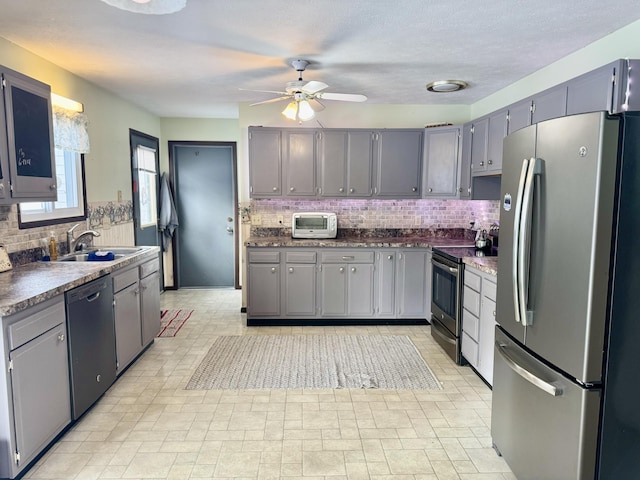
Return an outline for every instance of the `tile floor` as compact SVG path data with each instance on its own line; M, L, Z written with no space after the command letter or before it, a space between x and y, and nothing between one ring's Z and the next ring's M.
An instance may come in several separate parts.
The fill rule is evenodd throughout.
M506 463L492 449L489 429L491 392L468 367L458 367L445 356L431 338L428 326L293 327L246 327L245 316L240 313L241 292L233 290L185 290L165 292L161 297L162 308L193 308L196 312L174 338L159 338L78 423L61 438L24 478L55 480L84 479L215 479L232 478L261 479L320 479L515 480ZM217 335L302 334L310 333L381 334L406 334L411 338L443 385L442 391L321 390L187 391L182 389Z

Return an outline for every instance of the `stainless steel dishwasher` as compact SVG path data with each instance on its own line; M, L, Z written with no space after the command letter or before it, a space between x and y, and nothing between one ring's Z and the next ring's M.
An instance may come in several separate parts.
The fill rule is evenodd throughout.
M106 275L69 291L65 294L66 300L67 332L69 341L69 356L71 375L72 413L74 419L78 418L102 396L115 380L116 374L115 332L113 314L113 292L111 278Z

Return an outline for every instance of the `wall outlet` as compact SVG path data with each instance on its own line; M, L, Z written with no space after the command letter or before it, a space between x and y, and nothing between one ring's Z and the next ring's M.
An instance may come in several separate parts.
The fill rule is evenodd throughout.
M123 191L119 190L117 192L117 199L118 203L122 203L122 192Z
M251 215L251 224L256 226L261 225L262 225L262 222L261 215L260 215L255 214Z
M416 215L414 221L414 225L416 226L420 226L422 223L422 219L420 215Z
M277 221L279 225L284 225L284 216L282 215L277 215Z

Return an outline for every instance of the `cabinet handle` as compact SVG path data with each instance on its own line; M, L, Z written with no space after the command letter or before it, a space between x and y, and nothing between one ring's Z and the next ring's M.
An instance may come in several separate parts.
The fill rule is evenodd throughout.
M59 334L57 337L57 338L59 342L63 342L65 339L65 335L63 334Z
M275 268L277 267L272 267L271 270L272 273L275 273L277 269Z
M290 187L290 192L294 192L295 188L294 190L294 187Z
M493 161L492 160L488 160L488 165L492 165L493 163Z
M273 187L272 190L273 192L277 192L278 188L277 187Z
M342 256L342 260L354 260L354 256Z
M294 268L292 267L289 268L289 273L293 273L294 272Z
M494 309L493 314L494 318L496 316L496 312Z
M355 189L353 188L351 188L349 189L350 193L354 193L355 191Z
M99 373L96 377L97 384L98 383L102 382L101 381L101 376Z
M458 187L458 192L461 193L462 193L463 189L460 187L459 189Z
M481 167L484 166L484 161L481 161L480 164Z
M416 192L417 191L417 187L413 187L412 190L412 192Z
M4 185L2 184L0 184L0 192L4 191Z
M138 294L139 296L140 291L139 289L135 289L133 292L133 294L137 296Z
M343 268L345 267L340 267L339 270L340 273L343 273L345 269Z
M338 190L340 193L344 192L344 188L342 187L341 186Z
M354 274L356 271L356 267L352 267L351 270Z
M56 184L51 184L50 187L51 190L56 190Z
M392 255L388 255L388 257L387 257L390 261L391 259L392 261L393 257Z
M431 189L430 187L428 190L429 193L432 193L433 191L432 187Z

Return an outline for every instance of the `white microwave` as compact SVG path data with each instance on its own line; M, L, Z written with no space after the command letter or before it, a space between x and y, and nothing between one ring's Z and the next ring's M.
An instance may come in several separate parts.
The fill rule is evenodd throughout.
M301 212L292 214L292 238L336 238L337 234L337 216L335 213L323 212Z

